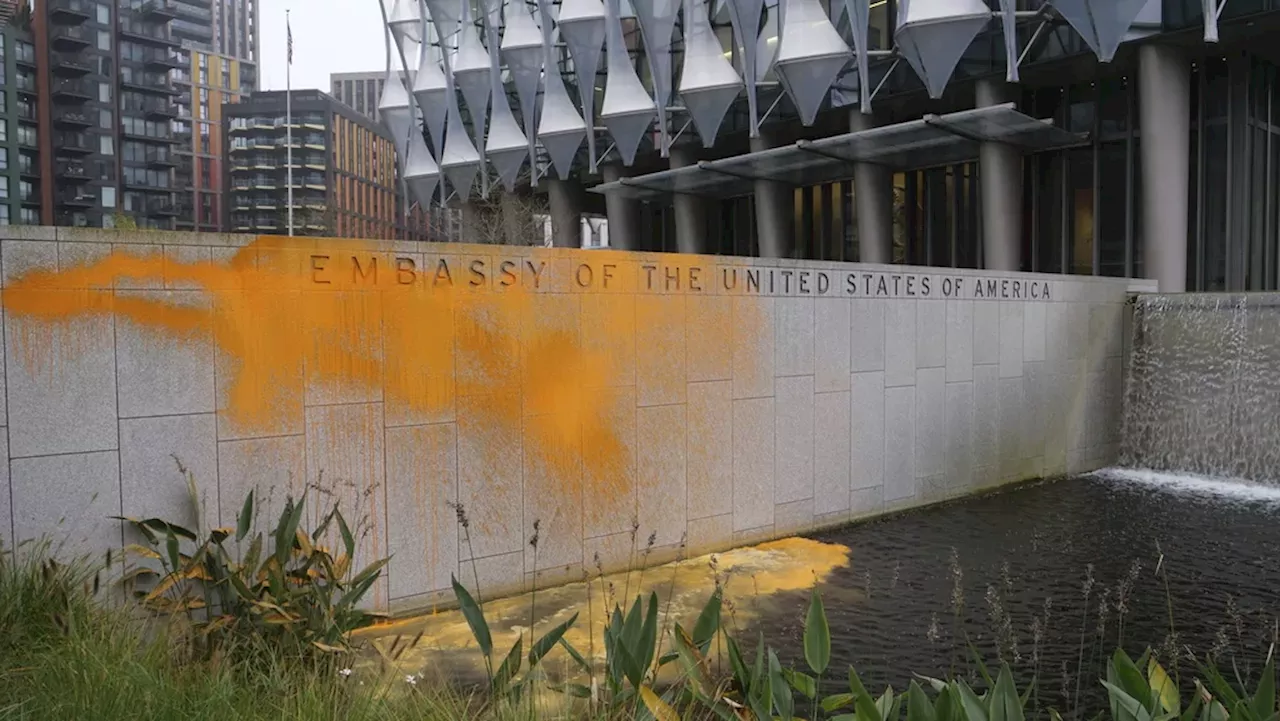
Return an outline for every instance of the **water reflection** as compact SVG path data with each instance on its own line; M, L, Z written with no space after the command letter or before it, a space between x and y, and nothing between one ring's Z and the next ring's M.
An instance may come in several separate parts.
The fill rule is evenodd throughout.
M1138 480L1122 475L1100 475L1040 484L819 534L817 539L850 547L850 566L836 570L822 583L833 635L833 667L854 664L870 683L904 688L915 673L937 676L970 672L965 650L970 643L987 659L1005 658L1024 676L1038 674L1040 703L1065 709L1080 677L1087 696L1095 701L1106 657L1118 643L1137 654L1150 645L1165 657L1195 655L1214 653L1237 662L1243 675L1257 668L1275 634L1280 565L1275 562L1280 533L1276 525L1280 502L1274 494L1215 490L1213 484L1193 486ZM799 650L806 596L798 592L771 598L773 617L759 625L768 641L786 650L793 661L802 662Z

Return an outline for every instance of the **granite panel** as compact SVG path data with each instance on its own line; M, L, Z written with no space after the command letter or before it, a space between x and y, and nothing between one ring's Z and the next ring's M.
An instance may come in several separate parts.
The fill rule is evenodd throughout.
M851 371L856 372L883 371L885 367L885 313L888 302L883 300L858 299L849 301L851 321Z
M867 372L851 374L851 488L855 490L864 488L883 486L885 478L885 381L883 372Z
M815 308L814 347L815 364L815 392L823 393L849 390L849 375L851 371L851 302L841 299L818 299Z
M814 298L780 298L775 301L776 322L775 327L775 376L793 376L810 375L814 374L815 302Z
M917 492L915 455L916 435L915 421L916 417L915 400L917 389L910 386L885 388L884 397L884 498L888 502L914 497Z
M638 479L639 483L638 514L641 535L647 538L649 534L656 533L655 544L661 546L678 543L684 540L687 513L686 448L686 409L684 404L641 408L637 410Z
M945 335L946 357L946 382L972 381L973 376L974 352L974 301L964 300L952 300L946 302L946 330Z
M598 395L598 403L590 404L582 422L583 444L583 526L586 537L600 536L629 530L637 512L637 452L635 386L621 386L593 391Z
M772 397L774 388L774 298L733 297L733 386L735 399Z
M733 299L728 296L691 295L686 297L686 311L687 373L689 382L732 380L733 373Z
M973 381L946 384L945 417L946 421L946 456L945 475L948 485L954 489L961 490L973 487L974 449L973 429L975 416Z
M1025 333L1024 324L1024 303L1012 301L1001 301L999 305L1000 313L999 365L1001 378L1021 377L1024 358L1023 350Z
M123 515L140 518L157 517L171 520L187 527L213 528L218 522L220 513L219 474L215 417L211 414L121 419L120 424L120 450L121 498ZM188 473L195 486L201 515L197 519L188 488ZM126 537L131 543L143 540L126 530Z
M775 464L774 423L774 398L734 400L733 436L733 508L735 533L773 524L774 507L773 493Z
M572 563L581 563L583 551L583 471L581 453L572 451L582 447L582 426L578 418L570 413L526 417L523 422L523 493L525 525L523 529L526 538L532 538L536 522L539 542L535 569L532 555L527 560L525 571L529 572Z
M306 438L302 435L265 438L220 441L218 445L219 493L219 523L224 526L235 526L248 493L252 491L255 497L254 531L268 532L274 528L289 497L300 497L305 487L306 471Z
M944 472L949 429L946 424L946 397L945 368L930 368L917 370L915 401L915 470L917 477L939 476Z
M688 390L688 465L687 469L688 489L687 507L689 519L731 514L733 510L732 494L724 492L733 485L733 411L732 384L729 380L703 383L690 383Z
M457 571L459 532L454 509L458 497L456 444L457 429L454 423L410 427L388 428L386 432L388 553L391 557L387 570L391 599L449 589L451 576Z
M687 383L686 363L685 297L680 295L641 295L636 297L637 403L641 406L684 403Z
M463 546L463 558L470 557L472 547L476 555L481 557L522 551L528 526L521 513L519 517L512 510L523 507L523 436L519 422L512 420L518 417L520 400L515 394L464 396L459 398L458 451L459 499L469 518L470 543Z
M947 302L940 300L916 301L916 347L915 356L917 368L944 368L947 364L947 349L945 340L947 335Z
M45 456L36 458L13 458L10 462L10 481L12 492L13 531L15 543L48 538L57 557L67 561L87 554L98 558L110 548L119 554L122 542L122 523L110 519L120 514L121 503L118 455L116 451Z
M1001 330L1000 303L996 301L974 301L973 306L973 361L974 365L987 364L998 364L1001 360Z
M885 366L884 375L886 387L909 386L915 383L917 339L916 330L918 301L910 300L899 300L888 304L885 309Z
M813 498L814 480L814 376L778 377L775 383L775 448L774 503L784 503Z
M814 398L815 440L814 489L813 513L820 515L848 510L849 506L849 494L851 487L851 391L816 394Z
M116 346L119 414L121 418L202 413L212 413L215 409L214 347L211 323L212 309L208 297L198 291L117 291L117 298L190 309L204 317L206 325L186 337L177 338L126 319L120 319L116 325Z

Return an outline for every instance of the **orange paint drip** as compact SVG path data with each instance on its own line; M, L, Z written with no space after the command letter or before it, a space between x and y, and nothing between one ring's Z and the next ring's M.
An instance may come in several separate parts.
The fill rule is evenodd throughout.
M222 417L241 431L268 433L301 425L306 391L341 399L353 388L381 392L388 413L406 414L418 424L453 419L459 396L487 396L489 401L467 404L476 427L502 429L534 446L525 449L556 483L565 501L582 498L584 455L595 469L629 469L634 462L612 423L618 362L611 350L634 343L636 305L621 303L592 325L590 346L583 341L577 295L543 295L519 286L475 292L467 287L459 267L445 283L439 268L380 252L375 246L338 251L281 247L283 242L265 237L241 249L228 264L183 263L158 255L141 257L117 251L99 260L59 271L34 270L6 286L2 304L12 316L41 322L22 324L16 341L18 357L32 375L55 372L60 359L83 353L83 321L102 316L129 321L165 338L188 341L211 337L218 354ZM632 473L599 471L587 474L593 493L606 497L631 495ZM142 291L123 294L111 290L126 279L155 281L163 287L196 287L194 291ZM524 418L539 416L538 434L525 434ZM192 296L202 296L207 305L192 305ZM497 402L497 396L519 398L519 402Z

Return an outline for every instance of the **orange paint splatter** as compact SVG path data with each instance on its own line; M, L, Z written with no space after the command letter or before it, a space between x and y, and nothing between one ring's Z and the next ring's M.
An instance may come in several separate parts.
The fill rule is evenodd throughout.
M43 322L22 324L16 343L19 358L31 372L55 367L59 358L76 351L77 324L88 318L106 316L124 319L173 340L211 338L219 355L222 417L240 431L268 433L302 424L305 393L344 400L355 390L364 397L381 393L387 413L422 423L454 418L459 396L484 396L490 400L467 404L479 414L474 424L511 431L515 438L537 438L529 452L566 500L582 498L584 447L599 470L631 467L630 453L611 425L618 362L612 350L633 343L635 303L611 304L615 317L594 315L590 343L584 343L577 294L541 294L532 287L539 271L537 256L496 267L486 268L490 282L472 289L475 269L414 254L398 257L374 247L344 244L344 250L290 247L285 239L263 238L241 249L229 263L179 262L161 255L139 256L118 251L100 260L61 270L35 270L9 283L3 292L3 306L14 316ZM632 494L630 473L591 472L593 491L608 497ZM196 291L113 292L126 279L153 281L161 287L193 287ZM537 435L525 433L524 417L541 416ZM192 305L192 295L202 295L208 304Z

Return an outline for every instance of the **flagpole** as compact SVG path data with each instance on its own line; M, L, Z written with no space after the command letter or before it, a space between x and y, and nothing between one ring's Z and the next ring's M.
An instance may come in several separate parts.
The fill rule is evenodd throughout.
M288 9L286 9L286 21L288 37L288 52L286 76L286 112L287 174L288 236L294 236L294 207L292 121L291 80L292 50L292 35Z

